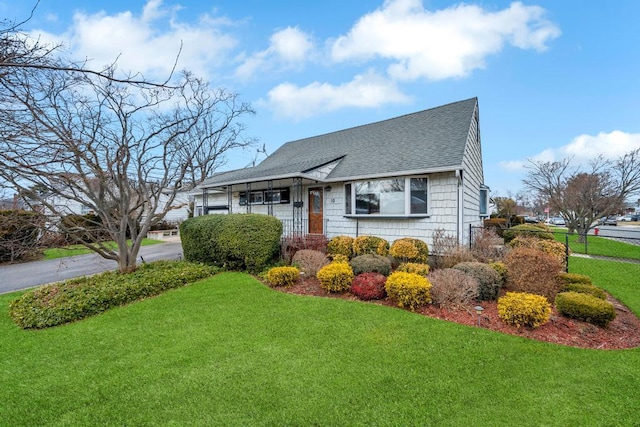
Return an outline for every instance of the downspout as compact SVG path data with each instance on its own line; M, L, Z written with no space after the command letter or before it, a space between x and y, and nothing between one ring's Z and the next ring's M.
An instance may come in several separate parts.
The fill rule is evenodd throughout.
M459 244L463 246L463 240L464 232L463 228L464 214L464 197L463 174L463 169L459 169L455 171L455 175L457 179L457 222L456 226L457 238Z

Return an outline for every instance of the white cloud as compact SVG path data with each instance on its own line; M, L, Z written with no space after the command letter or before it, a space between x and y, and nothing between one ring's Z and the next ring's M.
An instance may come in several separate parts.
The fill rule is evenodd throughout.
M233 37L221 31L221 27L228 23L221 19L216 19L207 15L202 16L194 23L181 22L178 18L179 7L163 7L162 0L148 0L140 14L126 11L111 15L101 12L93 14L78 13L74 15L72 25L65 34L55 35L40 31L32 31L33 36L56 43L61 40L75 58L88 58L92 67L97 68L110 64L117 59L119 68L126 72L140 72L148 77L165 78L173 67L178 53L180 56L177 69L189 69L199 75L208 76L213 66L222 65L237 42Z
M475 69L484 67L486 57L499 52L507 44L523 49L545 50L547 42L559 36L561 32L557 26L544 19L545 10L537 6L526 6L518 2L513 3L506 9L495 12L487 11L478 6L462 4L433 12L424 9L421 0L387 0L383 7L362 17L347 34L334 41L331 50L333 61L366 61L381 58L392 61L387 70L390 76L399 80L413 80L426 77L434 80L466 76Z
M547 149L531 157L532 161L559 161L566 158L571 158L574 165L583 165L596 158L601 155L606 159L616 159L633 150L640 148L640 133L628 133L617 130L608 133L602 132L594 136L585 134L577 136L568 144L560 147ZM508 171L522 171L527 164L526 160L501 161L500 167Z
M288 27L275 33L271 36L269 47L265 50L256 53L250 56L240 65L236 71L236 75L241 78L248 78L265 71L270 70L276 67L295 68L305 63L314 46L310 36L296 27Z
M361 75L358 75L350 82L336 86L326 83L315 82L303 87L288 83L281 84L268 92L268 101L262 102L273 109L278 115L295 119L299 119L322 113L349 107L375 107L389 103L401 103L408 102L409 98L401 92L394 83L372 72Z

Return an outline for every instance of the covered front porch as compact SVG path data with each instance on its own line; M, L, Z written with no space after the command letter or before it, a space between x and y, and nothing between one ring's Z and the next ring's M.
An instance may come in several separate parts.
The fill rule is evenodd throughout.
M283 224L283 237L312 234L325 235L328 221L325 212L325 193L331 190L331 186L318 180L305 177L291 177L252 182L238 182L202 188L200 193L194 194L195 203L194 212L196 216L212 214L245 213L259 213L277 217Z

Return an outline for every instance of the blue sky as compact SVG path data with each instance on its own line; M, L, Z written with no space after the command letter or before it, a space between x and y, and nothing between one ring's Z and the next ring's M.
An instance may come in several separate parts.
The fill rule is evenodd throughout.
M299 1L191 1L187 0L109 1L41 0L31 21L24 28L46 41L62 42L77 58L90 58L97 68L119 57L119 66L157 79L166 76L183 41L179 66L206 77L214 86L224 86L240 93L242 100L251 102L258 114L245 120L249 136L257 137L270 154L285 142L393 117L476 96L479 98L485 181L495 195L514 194L522 189L523 166L527 160L557 160L571 156L576 166L601 153L614 158L640 146L640 24L640 2L635 0L608 2L574 0L517 2L498 1L464 2L419 0ZM33 1L0 1L0 17L19 21L28 17ZM229 158L226 169L243 167L253 162L255 152L237 152Z

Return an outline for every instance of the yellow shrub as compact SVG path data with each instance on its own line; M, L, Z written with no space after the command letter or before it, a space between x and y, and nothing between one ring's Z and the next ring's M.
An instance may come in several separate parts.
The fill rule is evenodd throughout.
M284 267L275 267L270 269L267 273L267 280L270 285L275 287L286 286L291 286L295 284L298 279L300 274L300 270L295 267L282 266Z
M537 249L556 258L563 265L565 265L566 257L566 248L564 244L553 240L547 240L525 235L521 235L513 239L509 244L512 248L523 247Z
M340 257L340 262L344 259L341 257L346 257L347 262L353 255L353 243L354 239L349 236L336 236L329 241L327 245L327 255L335 261L338 261L337 257Z
M333 262L320 269L316 277L320 280L320 287L330 292L342 292L348 290L351 286L354 276L351 266L345 262Z
M389 252L389 244L386 240L379 237L373 236L358 236L353 241L353 252L354 256L369 254L375 254L383 256L387 256Z
M544 296L533 294L517 292L507 292L506 295L498 299L497 307L499 316L504 323L514 325L518 327L526 326L536 328L548 322L551 314L551 307L549 302Z
M507 275L508 271L506 266L503 262L499 261L495 262L492 262L488 264L488 265L496 271L500 276L501 285L502 284L506 283Z
M339 254L337 254L332 256L332 261L338 263L348 263L349 261L349 257L345 256L347 255Z
M388 295L392 300L396 301L399 307L407 307L413 310L418 307L425 305L431 302L430 289L431 291L431 283L424 277L414 273L396 271L390 275L387 279L385 286Z
M409 262L405 263L401 263L398 267L396 271L398 271L417 274L421 276L428 276L430 268L428 264L420 263L414 263Z
M402 238L394 241L388 253L395 258L405 262L426 263L428 259L428 247L426 243L421 240L412 238Z

